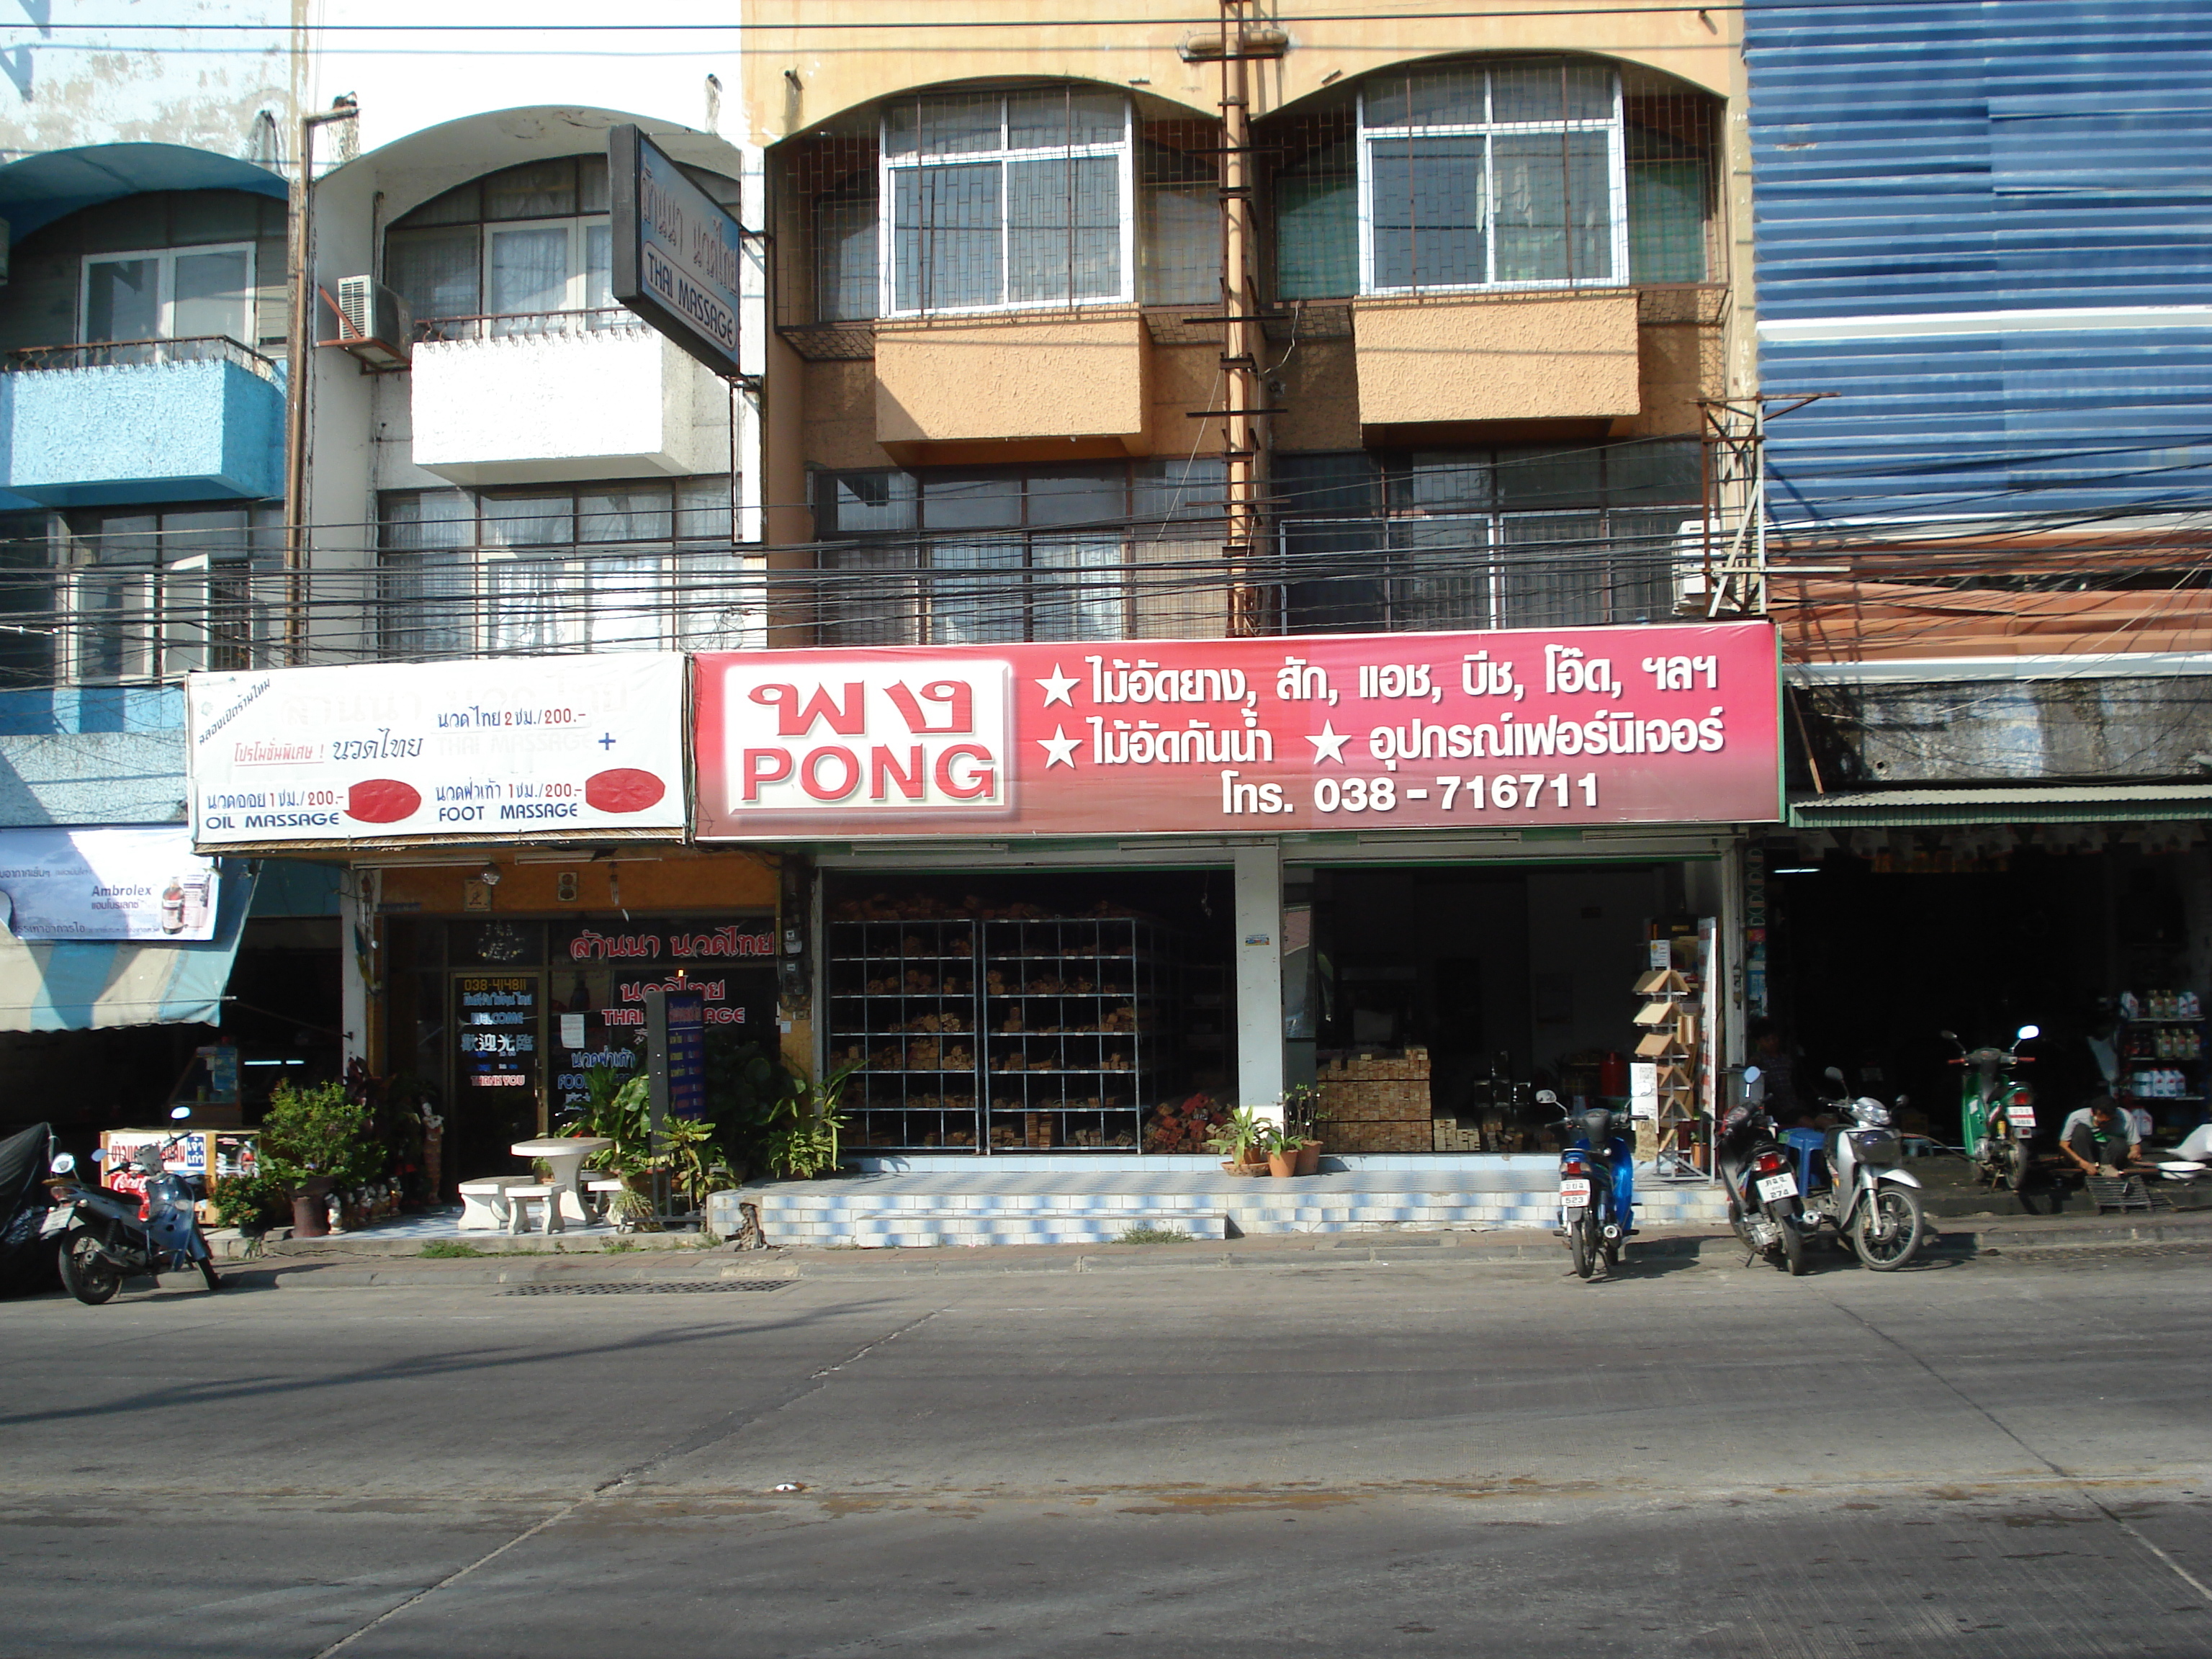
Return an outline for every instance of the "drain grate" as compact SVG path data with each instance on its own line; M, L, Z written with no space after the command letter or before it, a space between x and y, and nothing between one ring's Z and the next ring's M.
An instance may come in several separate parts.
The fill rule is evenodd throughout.
M533 1284L507 1287L501 1294L512 1296L654 1294L767 1291L782 1289L797 1281L786 1279Z

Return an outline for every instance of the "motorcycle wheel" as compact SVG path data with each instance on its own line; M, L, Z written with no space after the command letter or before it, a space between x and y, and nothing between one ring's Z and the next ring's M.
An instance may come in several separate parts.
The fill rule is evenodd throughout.
M2015 1194L2024 1189L2027 1182L2031 1168L2031 1159L2027 1147L2017 1139L2007 1142L2007 1183Z
M1864 1266L1875 1272L1893 1271L1907 1264L1917 1254L1924 1238L1924 1216L1918 1193L1891 1183L1883 1183L1861 1210L1854 1224L1852 1246Z
M79 1227L66 1236L59 1247L58 1261L63 1285L80 1303L97 1306L112 1300L121 1288L122 1271L100 1254L98 1240L88 1231Z
M1591 1248L1592 1228L1589 1221L1589 1212L1585 1211L1582 1218L1577 1219L1569 1229L1569 1242L1574 1271L1577 1276L1586 1280L1592 1277L1595 1267Z
M1806 1271L1806 1243L1796 1212L1777 1211L1773 1218L1780 1232L1784 1260L1782 1264L1791 1277L1802 1276Z

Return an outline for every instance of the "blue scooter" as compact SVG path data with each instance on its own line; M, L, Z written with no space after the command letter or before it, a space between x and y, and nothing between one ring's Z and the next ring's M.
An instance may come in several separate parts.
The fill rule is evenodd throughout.
M1566 1240L1576 1274L1585 1280L1603 1279L1619 1263L1620 1251L1632 1228L1632 1145L1614 1134L1616 1114L1601 1106L1576 1113L1562 1110L1560 1124L1573 1139L1559 1153L1559 1188L1561 1224L1557 1235ZM1542 1089L1536 1096L1537 1103L1558 1109L1561 1106L1555 1091Z

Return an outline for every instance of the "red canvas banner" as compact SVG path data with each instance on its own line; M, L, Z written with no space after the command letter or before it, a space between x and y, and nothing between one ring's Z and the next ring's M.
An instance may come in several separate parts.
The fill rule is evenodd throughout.
M696 832L702 839L1180 833L1771 822L1779 816L1778 670L1774 629L1763 623L1555 630L707 653L696 657Z

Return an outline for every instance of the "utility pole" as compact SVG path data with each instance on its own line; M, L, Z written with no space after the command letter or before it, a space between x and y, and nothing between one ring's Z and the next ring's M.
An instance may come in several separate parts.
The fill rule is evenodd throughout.
M1262 589L1253 580L1264 555L1267 445L1263 434L1264 387L1259 363L1264 339L1256 277L1257 248L1249 63L1255 55L1279 58L1280 46L1263 46L1257 54L1248 30L1257 0L1220 0L1223 161L1219 193L1222 222L1223 350L1220 361L1224 392L1226 519L1224 556L1231 571L1229 632L1233 637L1258 634L1264 623Z
M288 236L289 311L287 336L285 513L285 659L289 665L303 665L308 653L306 574L307 563L307 468L309 366L313 344L314 287L313 277L313 133L322 125L357 118L357 100L349 94L337 97L330 111L300 115L295 127L295 172L289 198Z

